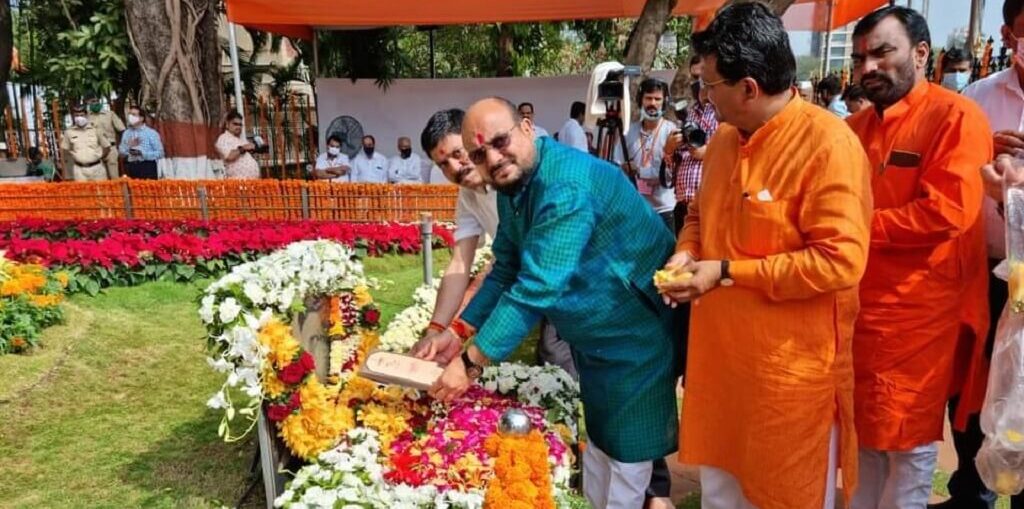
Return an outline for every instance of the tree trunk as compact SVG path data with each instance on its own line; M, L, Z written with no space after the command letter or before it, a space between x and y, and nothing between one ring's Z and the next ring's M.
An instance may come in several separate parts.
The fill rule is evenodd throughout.
M0 83L3 87L4 92L0 96L0 109L9 102L6 85L9 79L12 61L13 51L13 30L11 12L9 2L0 2Z
M125 10L129 36L140 66L142 77L142 105L156 116L172 176L210 176L208 157L214 157L213 141L219 133L222 110L222 78L220 72L220 49L217 38L217 23L216 0L125 0Z
M509 77L514 76L514 66L512 61L514 49L514 38L511 24L502 23L497 26L498 34L497 47L498 51L496 76L501 77Z
M655 58L659 42L673 10L678 0L647 0L642 12L629 36L624 53L624 65L640 65L645 73L651 69Z
M678 68L671 85L671 94L673 98L684 98L695 100L697 98L690 98L689 88L691 84L691 78L689 74L689 56L681 60ZM759 0L765 4L777 15L781 16L796 0ZM747 2L756 0L730 0L729 4Z

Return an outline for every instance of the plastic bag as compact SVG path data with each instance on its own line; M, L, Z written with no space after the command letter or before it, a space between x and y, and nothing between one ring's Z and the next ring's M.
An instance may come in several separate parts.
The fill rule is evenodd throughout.
M992 356L987 391L981 417L981 427L985 434L984 442L975 460L980 476L988 488L1000 495L1014 495L1024 490L1024 187L1017 185L1006 187L1004 197L1007 237L1009 299L998 324Z

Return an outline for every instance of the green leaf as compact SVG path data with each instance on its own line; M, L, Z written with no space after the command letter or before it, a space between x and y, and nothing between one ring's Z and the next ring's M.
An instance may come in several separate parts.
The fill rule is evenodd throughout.
M96 280L90 279L85 283L84 287L87 293L91 296L95 296L99 294L100 290L100 284Z
M177 274L182 280L186 281L190 280L195 274L195 268L190 265L186 264L177 264L174 269Z

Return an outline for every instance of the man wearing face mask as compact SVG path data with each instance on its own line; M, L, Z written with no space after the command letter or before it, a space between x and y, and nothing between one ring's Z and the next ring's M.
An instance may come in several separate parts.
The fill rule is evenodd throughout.
M959 93L963 91L968 85L970 81L972 61L970 55L960 48L955 47L945 52L942 61L942 71L943 73L942 86L952 91Z
M979 170L992 156L992 140L986 116L972 101L926 80L931 38L925 18L905 7L888 7L869 14L856 25L853 36L854 75L875 107L852 116L847 121L862 142L871 163L874 206L867 269L859 287L861 311L854 331L855 417L859 446L860 481L850 509L921 508L928 503L938 452L937 442L942 440L946 404L951 392L959 388L966 404L953 419L954 428L964 429L963 412L979 402L975 388L985 384L984 339L988 326L984 223L981 217L983 187Z
M1024 53L1018 49L1024 35L1024 0L1005 0L1002 7L1004 25L1001 30L1004 47L1014 50L1010 67L972 84L963 90L963 95L977 103L986 115L992 129L995 155L1019 156L1024 148ZM981 481L974 459L984 439L979 417L980 397L984 395L986 383L979 383L971 387L963 386L949 402L949 414L967 422L964 428L954 427L952 436L958 459L958 464L948 483L950 499L933 507L937 509L992 509L996 496ZM1004 222L996 199L986 195L983 205L983 210L988 266L993 269L1006 255ZM990 272L988 276L988 308L990 324L984 347L986 359L991 355L997 324L1008 297L1007 283ZM1011 497L1011 509L1024 509L1024 494ZM997 196L1002 193L1000 184Z
M78 181L96 181L108 179L107 169L103 162L111 152L112 142L106 137L104 133L91 124L86 114L86 106L77 104L72 110L73 126L66 131L61 143L61 149L70 153L73 163L73 180Z
M118 139L118 134L125 131L125 126L121 119L110 110L105 110L99 99L94 93L86 97L86 103L88 110L88 116L90 123L100 131L111 143L116 144ZM119 178L118 157L117 152L113 151L106 157L104 163L109 180Z
M352 162L353 171L352 182L371 183L388 183L387 174L388 162L386 157L375 151L375 138L370 135L365 135L362 140L363 150L355 156Z
M671 172L671 167L664 167L663 160L666 143L676 129L675 124L663 118L668 98L668 84L655 78L647 78L640 83L638 93L641 121L630 129L626 139L628 155L623 157L620 144L616 145L615 159L627 174L635 177L638 191L656 211L671 232L676 232L673 215L676 202L674 190L671 185L663 185L662 172Z
M127 116L129 127L125 132L119 146L119 153L126 158L126 173L130 178L154 180L158 178L158 160L164 157L164 151L159 135L156 131L145 124L145 114L140 106L130 106Z
M420 158L417 154L412 153L411 142L408 137L400 137L397 144L399 155L391 158L389 162L388 171L388 181L392 183L403 184L418 184L422 183L422 162Z
M349 157L341 152L342 141L338 134L331 134L327 140L327 151L318 156L313 172L313 178L319 180L332 180L336 182L350 182L350 177L351 171Z

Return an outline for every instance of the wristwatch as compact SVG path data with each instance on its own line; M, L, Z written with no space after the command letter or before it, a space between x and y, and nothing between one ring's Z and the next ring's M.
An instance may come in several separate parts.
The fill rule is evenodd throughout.
M468 377L475 380L481 376L483 371L483 367L473 362L468 353L468 349L462 352L461 358L464 364L466 372Z
M719 284L724 287L729 287L734 285L735 281L732 279L730 271L730 264L729 260L721 260L721 273L720 277Z

